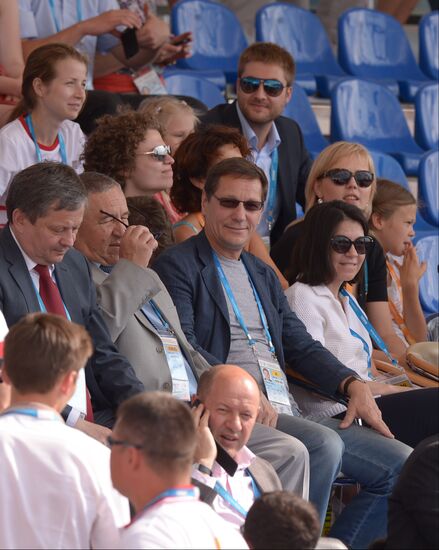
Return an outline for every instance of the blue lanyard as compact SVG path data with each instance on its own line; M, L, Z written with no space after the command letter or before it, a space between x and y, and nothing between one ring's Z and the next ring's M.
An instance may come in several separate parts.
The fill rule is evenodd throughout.
M278 150L279 149L275 148L272 153L270 170L270 174L269 191L267 203L266 213L269 231L271 231L272 227L274 223L274 210L276 202L277 184L278 160Z
M249 344L253 349L257 343L251 336L246 325L225 274L215 251L212 251L214 260L220 280L227 294L232 306L233 310L238 321L247 338ZM248 277L257 305L267 342L271 353L275 356L275 350L269 330L267 320L259 296L248 272L246 268Z
M140 513L141 514L154 505L163 500L170 497L182 498L186 498L197 499L197 490L193 487L188 488L173 488L165 491L161 493L148 502L145 506Z
M340 292L343 296L348 297L349 303L351 307L378 347L382 350L389 359L394 366L398 366L397 362L391 355L389 351L387 346L380 336L371 324L367 317L363 311L352 298L350 294L343 287Z
M247 512L221 484L217 481L215 484L214 489L217 493L220 496L245 519L247 515ZM253 478L247 469L246 471L250 477L255 500L261 496L261 494Z
M56 29L57 33L59 33L62 29L60 24L56 15L55 7L55 3L54 0L49 0L49 5L51 13ZM81 0L76 0L76 2L77 22L83 21L82 20L82 11Z
M34 285L35 290L37 297L39 303L40 311L47 314L47 310L38 290L32 280L32 282ZM65 310L66 316L69 321L71 321L71 317L67 308L61 296L61 299Z
M1 412L0 416L13 415L11 414L23 415L35 418L43 419L48 420L62 420L57 414L50 410L43 409L23 408L11 408Z
M34 144L38 162L42 162L42 157L40 148L37 141L32 121L31 115L29 114L25 117L25 121L29 129ZM67 160L66 149L64 139L60 132L58 132L59 149L61 158L63 163L67 165Z
M371 362L371 355L370 351L369 346L362 336L357 333L357 332L350 328L349 330L350 330L351 335L358 339L362 342L363 346L363 348L367 356L368 372L368 376L371 380L372 379Z
M150 299L149 302L153 310L166 330L170 333L173 334L174 332L170 327L169 323L166 321L157 305L155 304L154 300ZM152 324L153 324L151 320L152 319L149 319Z

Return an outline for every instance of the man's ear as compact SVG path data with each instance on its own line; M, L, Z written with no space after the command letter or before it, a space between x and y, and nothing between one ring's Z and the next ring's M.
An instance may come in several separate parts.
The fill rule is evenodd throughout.
M23 226L27 223L29 223L29 219L28 218L24 212L17 208L17 209L13 210L11 224L13 225L14 229L20 233Z
M74 394L79 373L78 371L69 371L63 376L60 382L59 387L60 392L65 396L68 396L68 400Z
M206 194L204 190L202 191L201 202L201 211L204 216L205 214L206 206L208 202L208 199Z
M290 99L291 101L293 91L293 87L292 85L288 87L287 88L286 93L286 97L285 104L289 103Z

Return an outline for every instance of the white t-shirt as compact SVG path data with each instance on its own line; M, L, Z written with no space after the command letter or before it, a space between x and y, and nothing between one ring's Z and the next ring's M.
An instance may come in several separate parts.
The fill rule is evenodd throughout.
M229 525L206 504L192 497L169 497L148 508L136 518L131 525L121 531L121 548L126 549L246 549L249 548L240 534L234 527Z
M6 224L7 220L6 216L5 205L7 194L11 180L16 173L38 162L35 146L22 117L20 117L3 127L0 131L0 227ZM83 171L82 163L79 158L83 151L85 141L85 137L78 123L65 119L60 125L60 132L64 140L66 150L67 164L73 167L78 174ZM39 144L42 160L62 162L58 139L49 147Z
M129 502L112 488L109 465L110 451L103 445L77 430L66 426L59 415L48 410L40 413L44 418L36 418L21 414L0 414L0 548L96 548L117 548L119 544L119 528L129 522Z

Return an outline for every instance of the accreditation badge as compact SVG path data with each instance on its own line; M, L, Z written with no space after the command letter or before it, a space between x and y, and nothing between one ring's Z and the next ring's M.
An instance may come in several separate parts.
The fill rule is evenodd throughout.
M284 374L278 363L275 361L268 361L258 358L258 362L265 388L267 396L271 404L276 410L279 413L293 415L291 407L286 383Z
M172 395L177 399L185 401L190 401L190 397L189 382L184 362L184 359L177 340L175 337L164 336L160 336L162 341L168 365L171 373L172 381Z

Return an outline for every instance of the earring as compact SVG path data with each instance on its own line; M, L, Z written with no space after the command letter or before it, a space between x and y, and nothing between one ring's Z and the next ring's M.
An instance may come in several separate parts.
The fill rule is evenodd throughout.
M319 204L323 203L323 199L319 197L317 201L318 205Z

